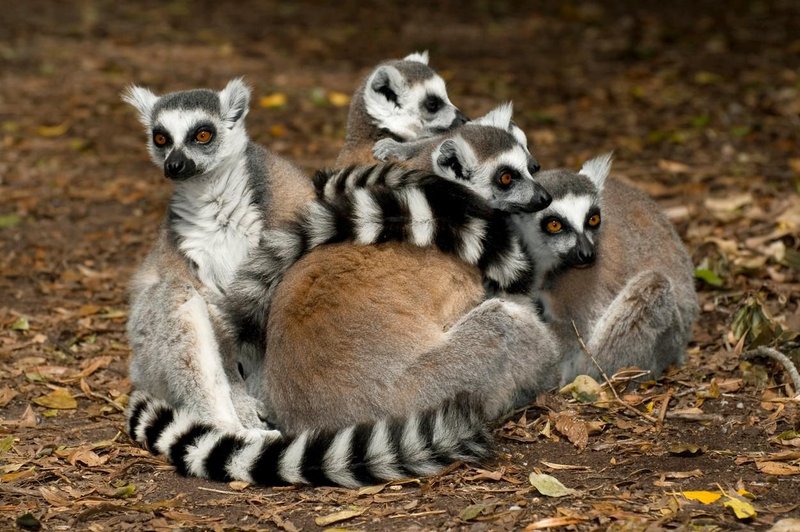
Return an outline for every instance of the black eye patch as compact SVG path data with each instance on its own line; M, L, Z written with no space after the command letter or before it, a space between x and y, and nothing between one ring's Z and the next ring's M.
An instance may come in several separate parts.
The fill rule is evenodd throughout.
M197 124L193 127L189 129L186 136L185 143L188 144L194 143L200 133L204 131L211 133L212 137L210 138L216 138L217 131L215 127L212 123L201 122Z
M444 102L439 96L433 95L428 95L423 102L423 106L428 113L434 114L440 110L444 106Z
M493 181L495 185L502 189L507 189L513 185L513 184L521 179L520 173L516 170L512 168L503 166L497 170Z
M153 129L152 134L152 141L155 146L160 148L168 146L172 144L173 140L170 134L163 128L158 126Z
M572 228L567 220L564 219L559 216L551 215L542 218L540 223L542 232L548 235L553 236L553 235L566 233L572 231Z
M600 208L594 205L587 213L584 224L588 229L596 229L600 226L602 218Z

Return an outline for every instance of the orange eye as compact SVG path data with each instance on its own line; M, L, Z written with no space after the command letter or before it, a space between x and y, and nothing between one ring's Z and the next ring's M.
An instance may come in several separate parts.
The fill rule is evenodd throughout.
M601 220L601 216L598 214L594 214L589 218L587 222L590 227L596 227L600 224Z
M163 146L167 143L167 139L165 135L160 133L158 133L154 135L153 139L154 143L158 146Z
M513 179L513 176L509 173L507 172L502 174L499 178L499 183L504 186L508 186L512 183Z
M561 222L555 219L551 219L546 225L546 228L549 233L553 234L558 233L562 230L562 226Z
M211 132L207 130L201 130L196 134L195 139L198 143L204 144L209 142L213 136Z

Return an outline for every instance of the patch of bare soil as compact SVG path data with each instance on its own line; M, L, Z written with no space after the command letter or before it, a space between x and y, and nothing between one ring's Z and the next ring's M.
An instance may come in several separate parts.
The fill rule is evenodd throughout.
M351 1L323 6L316 3L175 1L126 3L86 0L79 2L15 2L4 6L0 37L0 527L35 530L314 529L339 526L355 529L504 529L653 530L661 528L765 529L781 519L800 518L800 416L785 369L770 361L742 359L742 352L758 344L774 345L798 361L797 333L800 329L800 42L797 31L800 9L796 2L671 2L664 5L543 2L527 8L512 2L428 2L423 6L386 2L370 7ZM452 100L473 117L509 98L542 166L577 166L589 156L615 149L617 174L653 195L669 214L694 255L702 312L685 365L656 383L635 384L616 378L619 400L608 391L596 402L582 403L569 396L549 395L496 428L498 458L480 468L460 465L439 476L358 491L339 489L262 489L179 478L165 463L131 444L124 433L123 406L131 386L126 378L126 282L155 235L170 188L148 161L139 124L118 96L124 85L135 81L161 91L200 86L219 88L231 77L244 75L254 88L254 107L247 124L253 138L311 170L331 163L342 143L347 98L367 69L381 60L425 48L448 80ZM562 483L556 498L539 492L529 481L530 473L550 475Z

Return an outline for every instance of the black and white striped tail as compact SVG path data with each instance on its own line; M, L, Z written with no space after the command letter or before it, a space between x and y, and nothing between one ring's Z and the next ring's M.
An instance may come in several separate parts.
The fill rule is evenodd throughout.
M341 170L318 170L312 179L318 197L331 201L344 194L359 188L366 188L378 186L384 186L390 188L398 188L404 186L417 184L417 178L430 174L423 172L411 172L403 166L394 164L377 164L368 166L351 166Z
M401 420L391 420L353 426L334 432L307 431L293 437L286 437L275 431L251 431L239 434L224 431L202 422L185 412L138 391L131 395L128 413L128 433L132 439L149 449L153 454L166 456L180 474L227 482L237 480L268 486L293 484L357 486L371 485L398 479L431 475L454 461L480 462L490 456L490 436L481 410L475 402L461 397L447 401L441 407Z
M533 264L507 220L507 214L490 208L484 199L462 184L422 171L405 169L392 163L365 167L352 167L338 171L318 172L315 181L319 190L326 191L310 204L294 223L286 227L265 232L258 247L239 271L227 296L227 316L236 338L261 345L273 292L287 270L307 252L322 244L350 241L365 245L390 241L407 242L421 247L434 246L480 268L488 285L500 293L529 293L533 280Z

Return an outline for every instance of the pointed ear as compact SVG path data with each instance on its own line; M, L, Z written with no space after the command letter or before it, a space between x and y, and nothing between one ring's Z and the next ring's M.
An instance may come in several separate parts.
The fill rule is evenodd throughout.
M385 65L377 67L368 80L366 97L376 103L385 105L385 101L397 106L400 97L408 88L407 82L398 69L388 65Z
M121 93L122 100L131 105L138 111L139 119L146 129L150 129L152 122L152 111L158 98L153 92L148 89L134 85L130 85Z
M509 126L509 131L519 144L521 144L527 151L528 147L528 140L526 135L524 131L512 120Z
M242 78L237 78L230 80L223 90L219 92L221 114L224 120L229 123L229 127L233 127L233 125L245 117L249 109L250 96L251 92L249 87L245 84Z
M609 152L594 158L584 163L579 172L579 173L589 177L593 184L597 187L598 191L602 191L606 179L610 172L613 156L613 152Z
M429 58L429 54L427 50L420 52L415 52L404 57L403 61L412 61L422 63L428 66Z
M432 153L432 161L434 172L438 175L456 180L470 180L474 172L477 165L477 157L469 144L461 136L456 136L442 142Z
M473 121L473 123L481 125L495 127L503 130L510 131L513 112L513 106L512 102L508 102L501 105L492 110L484 116Z

